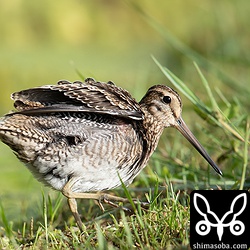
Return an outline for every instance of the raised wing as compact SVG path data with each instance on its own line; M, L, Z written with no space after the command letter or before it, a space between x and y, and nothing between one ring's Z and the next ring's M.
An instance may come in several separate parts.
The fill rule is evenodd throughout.
M72 83L64 80L63 81L59 81L57 85L46 85L41 87L33 88L14 93L12 94L12 98L15 102L14 105L18 112L23 114L32 115L45 113L66 112L89 112L113 115L138 120L143 120L143 113L140 108L140 106L132 96L125 90L116 86L111 82L106 83L102 82L97 82L91 78L87 78L84 82L76 81Z

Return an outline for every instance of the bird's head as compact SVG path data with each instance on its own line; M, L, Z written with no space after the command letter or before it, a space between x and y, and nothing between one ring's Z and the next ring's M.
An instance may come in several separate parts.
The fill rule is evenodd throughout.
M155 85L150 88L140 102L140 104L143 110L148 113L149 116L153 117L154 122L158 123L158 126L165 127L174 127L193 145L196 149L207 161L214 169L218 174L222 175L222 172L211 158L206 151L193 134L188 127L184 121L181 116L182 110L182 103L181 99L179 95L176 91L169 87L162 85Z

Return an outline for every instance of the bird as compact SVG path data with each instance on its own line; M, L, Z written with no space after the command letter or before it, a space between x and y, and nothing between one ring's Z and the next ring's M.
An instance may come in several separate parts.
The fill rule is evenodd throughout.
M175 127L191 143L220 176L222 172L190 130L182 118L182 102L178 93L171 88L164 85L155 85L150 87L140 102L136 101L127 90L117 86L111 81L105 82L97 81L92 78L86 78L85 81L78 81L70 82L66 80L61 80L57 84L31 88L11 94L14 103L15 110L3 116L0 120L0 140L11 148L19 160L25 164L37 180L52 188L61 192L67 199L69 207L79 228L83 229L83 223L77 208L76 199L92 199L97 201L102 209L104 209L102 203L118 206L117 202L126 202L127 199L109 194L106 192L124 184L128 186L147 164L156 148L163 130L168 127Z

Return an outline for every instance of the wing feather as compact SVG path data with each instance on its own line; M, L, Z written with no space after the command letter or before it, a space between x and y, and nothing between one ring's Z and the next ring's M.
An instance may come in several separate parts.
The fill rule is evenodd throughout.
M14 93L11 96L14 101L14 105L17 110L15 113L20 113L30 115L35 115L44 113L67 112L89 112L112 115L138 120L143 120L143 115L140 106L136 101L129 93L128 91L116 86L111 82L106 83L102 82L97 82L91 78L87 78L84 82L76 81L72 83L64 80L63 81L59 81L57 85L47 85L35 88L33 88Z

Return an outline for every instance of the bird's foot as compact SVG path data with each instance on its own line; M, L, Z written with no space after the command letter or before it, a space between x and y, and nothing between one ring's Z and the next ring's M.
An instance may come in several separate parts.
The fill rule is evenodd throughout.
M130 203L130 200L126 198L115 196L109 194L101 193L99 198L98 200L98 204L100 208L104 213L105 210L103 204L104 203L116 208L120 208L126 212L132 212L131 209L128 208L118 203L124 203L122 204L129 203ZM148 207L150 203L146 202L142 202L137 199L132 199L132 202L137 205L138 203L141 207L146 208Z

